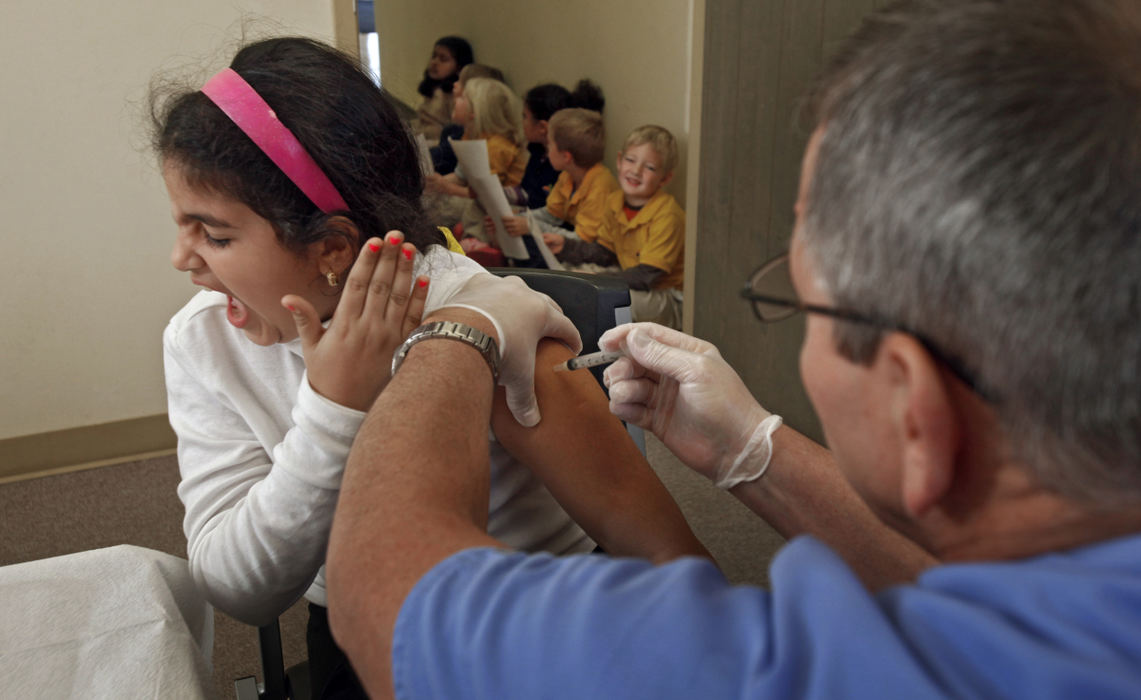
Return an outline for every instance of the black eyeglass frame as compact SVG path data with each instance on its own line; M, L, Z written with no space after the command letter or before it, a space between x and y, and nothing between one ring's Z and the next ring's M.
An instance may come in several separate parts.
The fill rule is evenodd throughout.
M799 312L820 314L845 321L870 325L885 330L905 333L917 339L931 355L953 372L957 378L988 403L997 403L995 394L982 386L971 371L957 358L939 349L937 345L920 333L898 323L851 310L805 303L797 299L787 299L753 292L754 282L780 266L788 264L789 253L785 252L765 262L750 274L739 295L750 302L755 316L763 323L775 323L790 318ZM761 304L782 307L789 310L788 314L779 317L765 316L760 309Z

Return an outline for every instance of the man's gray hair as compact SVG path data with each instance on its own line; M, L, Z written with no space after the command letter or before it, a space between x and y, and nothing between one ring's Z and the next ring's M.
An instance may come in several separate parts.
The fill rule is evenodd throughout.
M992 401L1015 452L1047 486L1073 497L1110 502L1141 498L1141 3L1133 0L918 0L897 5L868 19L823 75L811 102L815 123L824 129L799 236L836 305L889 320L916 333L971 370ZM837 348L855 361L869 362L877 350L880 332L851 323L837 323Z

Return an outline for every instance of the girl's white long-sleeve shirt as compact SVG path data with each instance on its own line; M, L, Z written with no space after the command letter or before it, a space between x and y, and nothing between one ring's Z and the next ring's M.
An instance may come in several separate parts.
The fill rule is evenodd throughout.
M186 510L184 523L191 574L212 605L249 624L266 624L302 596L319 605L326 605L323 565L342 475L352 442L366 414L332 402L316 393L308 383L299 339L263 348L251 342L226 320L226 295L202 290L173 317L164 333L164 359L170 422L177 435L181 481L177 490ZM514 548L562 553L589 551L594 545L526 467L515 460L490 436L491 480L488 532ZM425 312L439 308L472 274L487 274L477 263L433 245L427 256L417 256L415 275L428 274L432 278Z

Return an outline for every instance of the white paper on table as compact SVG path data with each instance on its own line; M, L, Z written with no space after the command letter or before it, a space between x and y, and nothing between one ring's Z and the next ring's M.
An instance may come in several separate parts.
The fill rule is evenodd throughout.
M416 134L415 139L418 151L421 170L424 175L428 175L436 171L430 153L430 148L423 134Z
M474 178L491 174L486 140L466 140L448 139L466 178L470 181Z
M529 259L529 255L521 237L515 237L508 234L503 225L503 218L514 215L498 178L490 173L473 178L464 168L468 183L474 191L479 202L493 221L496 232L496 243L506 257L523 260Z
M111 547L0 567L0 618L4 626L0 638L0 696L11 698L122 698L143 697L212 698L211 658L214 645L214 609L200 596L185 559L128 544Z
M528 229L529 233L535 241L539 251L548 268L552 270L563 270L564 266L562 264L551 251L543 238L542 233L537 227L536 222L533 216L529 210L526 215L528 222Z

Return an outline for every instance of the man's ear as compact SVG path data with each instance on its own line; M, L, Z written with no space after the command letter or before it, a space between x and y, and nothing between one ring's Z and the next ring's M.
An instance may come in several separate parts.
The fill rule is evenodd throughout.
M939 365L922 344L911 335L895 332L884 335L876 360L889 383L890 418L900 452L900 488L903 508L910 517L918 518L939 502L949 491L956 476L957 456L960 448L961 428L958 412Z
M332 271L340 275L348 271L354 262L357 253L364 241L359 240L360 232L357 226L349 218L342 216L333 216L326 223L327 235L311 245L322 274Z

